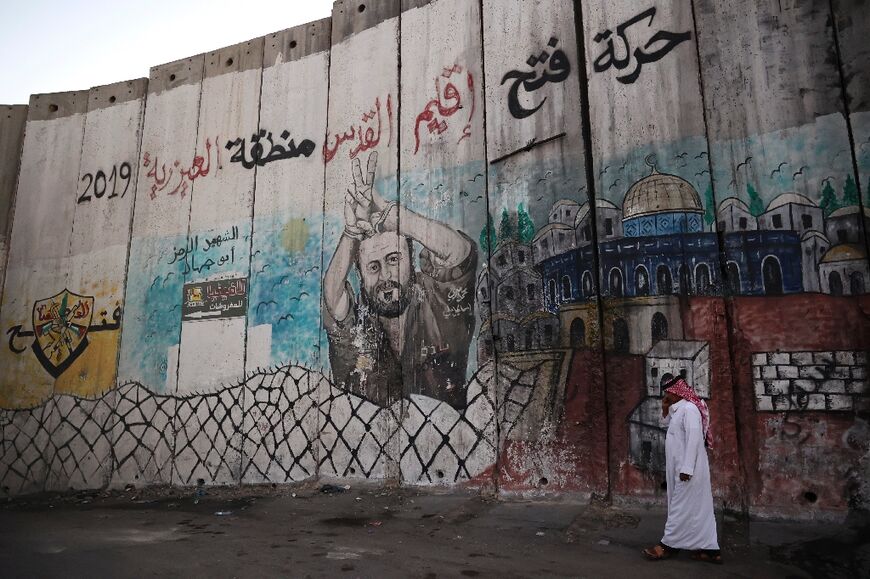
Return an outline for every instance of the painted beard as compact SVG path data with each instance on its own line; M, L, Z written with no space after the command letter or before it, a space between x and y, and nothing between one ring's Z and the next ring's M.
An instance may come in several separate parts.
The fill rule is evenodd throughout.
M379 316L387 318L394 318L398 317L404 313L410 303L410 294L409 290L412 284L405 286L400 285L398 282L387 280L378 283L374 290L373 295L364 289L363 294L365 301L374 312Z

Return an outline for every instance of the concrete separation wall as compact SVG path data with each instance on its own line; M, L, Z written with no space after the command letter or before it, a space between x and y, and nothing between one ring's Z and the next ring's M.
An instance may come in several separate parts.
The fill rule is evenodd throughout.
M149 77L65 94L34 95L28 107L2 107L0 122L0 251L4 344L0 351L0 485L4 494L136 484L206 485L288 483L311 479L367 479L534 495L567 493L634 501L663 501L664 431L660 425L662 375L683 375L710 404L715 445L710 452L715 498L723 507L764 516L838 517L867 506L870 267L867 257L870 149L866 86L868 21L862 2L583 2L560 0L338 0L332 17L152 68Z

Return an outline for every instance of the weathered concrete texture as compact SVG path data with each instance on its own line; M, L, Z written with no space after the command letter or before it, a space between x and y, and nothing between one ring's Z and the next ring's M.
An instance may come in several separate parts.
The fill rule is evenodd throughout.
M266 37L260 105L260 127L272 133L284 147L312 144L308 152L257 167L252 249L246 368L248 373L293 359L313 369L321 365L321 285L324 185L322 139L326 132L329 74L329 18ZM283 395L285 384L265 380L245 390L244 430L245 434L243 482L287 482L307 479L317 473L318 381L298 371L286 378L298 392L297 399ZM291 404L298 421L271 429L270 418L276 411L285 412Z
M697 0L694 4L709 122L716 138L739 137L748 134L761 134L814 122L817 117L843 111L839 74L837 67L829 2L804 2L782 3L775 0L736 2L726 4L712 0ZM743 104L750 101L755 104L748 108Z
M21 151L24 135L24 131L28 110L26 105L0 105L0 297L2 297L2 289L5 276L5 272L11 227Z
M867 36L870 32L870 7L866 0L834 0L832 4L834 12L836 36L845 84L844 88L851 113L870 112L870 72L867 68L867 64L870 60L870 45L867 41Z
M67 288L73 293L93 298L93 310L87 337L89 345L56 380L54 392L80 398L93 398L113 389L116 383L128 248L130 238L147 79L140 79L90 89L82 143L79 181L67 267ZM109 395L99 404L75 404L76 398L57 400L57 411L45 415L53 444L46 457L49 470L46 489L87 488L105 485L112 474L111 441L105 436L111 427L108 422L114 397ZM76 421L75 413L88 414L95 427L82 430L76 438L69 427ZM69 458L82 453L71 445L86 446L90 451L74 469L69 463Z
M250 274L250 240L255 171L233 158L251 156L246 139L253 142L258 130L260 87L263 42L261 38L209 53L205 57L205 74L201 92L196 150L198 155L205 158L198 178L191 182L191 205L187 240L194 248L190 258L190 267L183 271L185 284L228 279L248 279ZM244 373L245 341L245 319L238 317L213 320L182 321L177 392L205 391L240 379ZM229 148L224 145L242 138L242 143ZM265 154L271 154L264 137Z
M68 254L76 196L76 185L81 149L84 116L87 106L87 91L66 93L34 95L31 99L21 159L15 210L16 218L12 228L0 327L31 326L35 302L62 292L66 285ZM4 368L0 406L7 407L38 404L52 394L54 384L53 377L43 370L34 356L19 356L9 348L3 348L0 363Z
M332 22L331 18L323 19L270 34L265 37L263 64L263 69L275 65L301 59L312 54L329 51L331 43L331 30Z
M348 214L346 197L349 191L364 192L369 187L388 203L398 201L397 173L398 165L399 0L368 4L343 1L335 2L332 19L333 42L330 59L330 93L327 132L322 151L325 163L324 243L324 329L339 336L334 341L326 338L321 345L322 355L328 354L335 384L350 390L354 394L328 391L320 403L332 420L323 424L318 441L322 458L321 473L326 476L368 477L399 479L396 446L401 410L399 384L382 378L372 371L373 362L385 352L377 352L377 345L340 333L338 323L357 315L353 302L343 313L343 320L334 320L340 300L330 300L330 296L341 295L350 266L359 260L359 240L346 236L346 226L358 222L357 213ZM349 447L339 437L342 425L351 424L371 433L358 448ZM381 238L385 247L398 246L398 235L386 229ZM360 369L357 374L346 361L340 368L338 361L358 348L360 354L350 361ZM343 295L356 303L363 298L346 288ZM361 164L360 175L354 176L353 163ZM359 396L376 401L381 407L360 400ZM343 251L341 260L332 257L340 247ZM398 320L389 320L395 332ZM371 217L358 215L364 221ZM330 270L334 262L338 269Z
M780 281L800 273L804 290L844 295L859 293L863 282L857 278L867 267L863 228L842 97L832 18L829 3L801 3L749 2L728 5L703 1L696 2L697 29L710 142L710 158L717 198L736 197L746 219L757 218L759 233L726 233L726 249L756 234L767 240L761 265L765 294L793 291ZM806 425L777 427L764 410L767 399L756 400L753 371L746 357L759 352L861 350L867 329L847 332L842 329L864 316L860 301L820 302L815 306L834 318L815 328L813 337L792 326L808 324L809 312L793 312L797 319L789 319L782 303L771 326L765 328L745 315L745 305L729 303L730 335L735 385L754 385L734 388L742 455L750 500L754 511L794 510L796 500L806 504L818 500L810 487L820 481L837 492L818 495L819 503L830 506L860 499L846 477L831 467L840 459L854 462L833 449L810 459L820 439L806 433ZM783 229L809 258L800 264L775 249L776 229ZM846 432L857 418L830 410L825 398L825 425L830 431ZM800 395L801 384L789 381L772 384L765 392L780 388L806 405L819 406L818 393ZM752 267L729 255L735 278L750 276ZM841 334L820 343L828 324L840 327ZM794 469L789 459L796 453L803 457L801 469ZM753 421L742 416L760 409ZM807 492L813 501L800 499ZM793 432L808 434L792 437Z
M401 0L374 0L370 1L354 0L336 0L333 5L332 22L332 46L339 44L352 35L377 26L381 23L398 16L401 9Z
M450 266L460 270L464 261L468 270L456 276L466 280L440 296L432 295L431 319L442 321L442 327L416 328L405 336L405 348L413 351L414 360L404 362L403 372L411 382L403 385L409 392L440 399L446 412L451 404L466 412L442 424L433 423L430 404L419 406L417 397L411 397L402 438L430 438L438 444L418 444L421 460L409 452L401 463L402 479L410 483L452 485L467 479L467 473L452 467L453 451L483 436L490 454L479 457L485 464L495 463L496 427L493 415L471 418L470 414L488 410L482 400L495 394L493 376L478 376L480 391L465 387L466 375L474 372L475 349L474 340L481 317L474 315L477 265L486 261L475 241L486 222L485 179L474 175L483 175L486 163L479 5L455 0L430 2L403 2L401 35L402 65L400 101L403 105L399 124L402 137L400 203L422 219L400 218L400 234L418 240L458 240L467 255L454 258ZM447 384L434 384L429 374L457 362L460 367ZM488 425L484 433L469 433L467 420ZM431 276L435 271L424 264L418 276ZM437 250L433 247L418 246L421 257Z
M131 241L119 367L119 383L146 384L156 391L175 392L181 324L180 298L182 294L184 267L189 260L180 258L177 248L187 249L191 176L198 155L205 156L206 150L197 150L197 129L204 56L197 57L152 68L142 134ZM171 462L174 441L171 418L174 414L174 399L169 399L166 411L171 419L158 432L167 438L151 438L143 445L149 448L145 453L134 443L142 441L118 438L115 442L117 455L128 458L115 473L115 482L124 483L142 478L170 482L170 469L162 466ZM139 410L134 403L125 405L123 416L133 421ZM127 430L119 429L119 436Z
M189 84L201 84L204 72L203 65L204 55L197 55L153 67L150 71L148 89L149 94L158 94L170 89Z
M182 308L190 302L188 284L226 280L239 280L248 285L252 273L250 269L251 237L255 172L236 158L249 155L244 141L233 150L224 145L257 133L259 112L260 82L262 74L263 39L259 38L207 54L200 101L196 150L206 158L199 171L199 178L191 183L191 202L187 242L194 250L188 254L190 267L183 271L185 287ZM214 391L221 385L241 380L245 370L246 323L244 317L181 321L177 394ZM238 479L241 466L241 434L236 429L219 433L227 439L227 450L222 454L218 469L200 469L185 467L186 463L198 464L209 450L196 443L200 421L215 410L205 407L190 410L197 420L184 415L180 406L175 421L176 444L174 457L173 480L176 484L191 485L201 478L220 483ZM218 462L213 456L206 463Z
M640 7L634 2L626 1L583 5L583 21L589 83L590 117L596 196L601 203L596 210L602 292L606 357L621 359L628 353L644 357L655 374L647 376L647 392L626 417L632 423L630 441L632 463L651 474L665 465L655 465L656 456L663 459L663 441L652 436L659 423L661 394L658 384L664 374L684 374L702 396L710 398L718 413L717 433L726 449L735 447L730 387L730 361L726 353L711 360L709 343L685 334L684 310L670 294L718 294L719 251L712 215L715 208L706 142L703 101L691 4L683 2L660 2L653 8ZM610 458L613 487L635 495L660 492L656 478L635 479L635 471L616 468L622 448ZM728 502L736 501L737 453L725 451L717 455L716 495ZM676 232L700 232L709 249L701 255L696 244L671 245ZM622 377L608 375L611 391L618 392ZM673 221L683 223L677 231L671 231L661 225ZM615 242L616 221L620 221L624 240ZM728 330L723 319L712 318L720 333ZM614 62L625 54L628 58L627 67ZM652 35L670 35L666 43ZM588 229L575 232L582 241Z
M22 143L20 119L8 147L21 150L20 171L0 160L0 204L9 202L20 173L0 320L0 490L11 495L47 489L156 484L188 486L362 478L529 496L559 494L662 503L665 433L660 424L662 374L683 374L710 405L714 446L709 452L716 504L756 515L825 519L868 508L867 362L870 267L865 248L870 166L870 114L866 102L866 1L660 2L654 6L561 0L343 0L329 18L156 67L149 77L73 93L33 96ZM1 155L10 137L0 116Z
M863 209L863 224L867 255L870 256L870 184L870 44L867 40L870 35L870 5L864 0L837 0L832 3L836 23L835 28L839 60L844 84L843 89L849 114L852 144L852 153L857 164L857 190L864 195L860 198L860 205Z
M580 89L582 65L575 28L574 2L558 1L502 3L489 0L483 4L483 45L486 70L487 198L491 221L478 240L490 255L488 267L478 280L476 295L483 320L478 341L479 362L494 358L500 381L513 386L496 394L508 410L525 407L527 415L518 428L511 428L508 411L499 416L502 452L498 466L498 482L505 491L538 492L572 491L586 494L607 493L606 439L601 348L596 293L589 289L585 323L566 311L559 315L560 304L573 298L570 291L563 293L563 277L537 267L546 260L574 247L573 222L589 203ZM559 338L580 324L586 329L572 344ZM571 287L579 292L579 271ZM567 264L575 258L563 254Z

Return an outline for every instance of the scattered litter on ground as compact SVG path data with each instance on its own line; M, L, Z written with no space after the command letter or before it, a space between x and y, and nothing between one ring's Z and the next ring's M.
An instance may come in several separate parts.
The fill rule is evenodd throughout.
M609 545L610 543L610 541L606 539L602 539L597 542L598 545Z
M382 526L383 522L378 520L373 521L369 522L369 525L373 527L378 527Z
M217 516L227 516L232 514L232 511L216 511L214 514Z

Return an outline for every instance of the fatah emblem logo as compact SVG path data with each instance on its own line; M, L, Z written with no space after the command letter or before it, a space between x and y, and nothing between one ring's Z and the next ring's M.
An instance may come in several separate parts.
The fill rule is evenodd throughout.
M65 289L57 295L35 302L33 310L33 326L35 338L32 348L40 363L56 379L78 358L88 345L87 336L93 315L94 298L74 294Z

